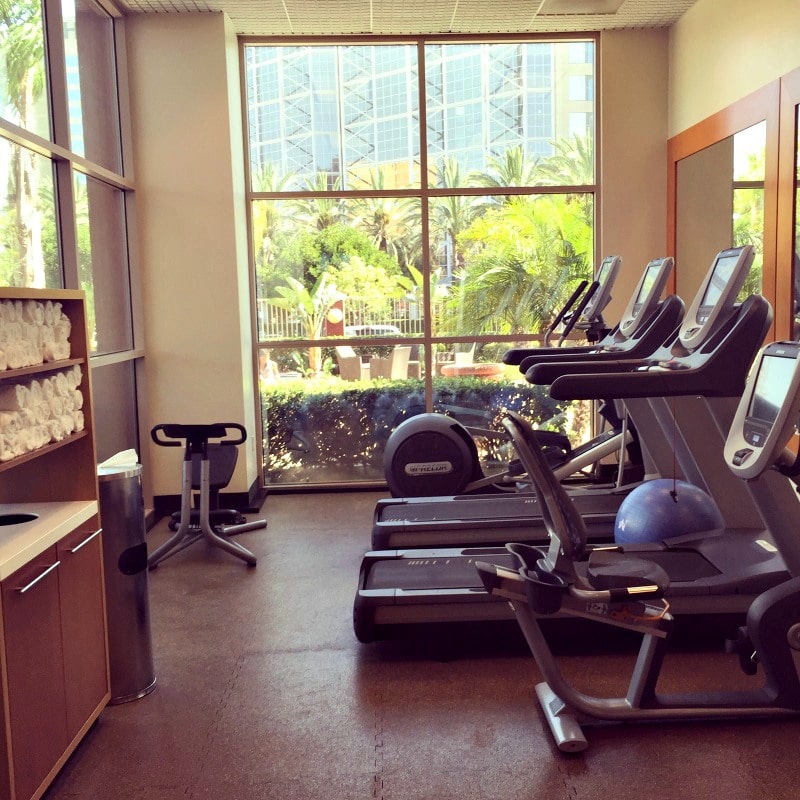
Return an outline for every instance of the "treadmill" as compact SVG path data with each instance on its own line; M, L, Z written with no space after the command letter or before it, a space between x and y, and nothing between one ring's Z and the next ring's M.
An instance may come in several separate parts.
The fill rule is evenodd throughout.
M733 267L752 262L751 248L720 252L692 307L684 338L646 362L619 363L617 373L566 375L574 383L580 379L590 386L599 376L613 381L621 398L629 392L636 398L647 392L660 396L721 392L724 396L741 395L748 369L767 333L772 317L771 307L761 295L752 296L737 307L731 302L742 282L728 274L727 282L720 280ZM439 548L369 552L362 561L354 607L354 628L358 640L369 643L393 626L436 622L502 620L511 618L510 606L485 592L474 567L477 560L508 568L511 557L503 547L447 547ZM744 613L754 596L787 577L784 566L761 515L757 525L726 528L649 545L671 575L670 602L676 614L727 615ZM783 483L772 492L776 507L772 512L800 521L800 507L796 495ZM528 445L529 431L510 414L503 423L522 455ZM748 507L753 501L746 490L727 498ZM682 340L700 342L695 351L681 356ZM724 499L716 496L718 505L724 511ZM709 326L704 336L699 329ZM577 368L567 363L562 369Z
M371 547L377 550L398 547L420 547L453 544L489 545L514 540L547 539L541 523L537 496L529 490L489 495L462 494L435 497L389 498L378 501L373 516ZM671 257L653 259L646 265L617 326L595 345L570 347L509 350L504 357L506 363L530 362L533 352L540 357L550 354L556 359L577 358L598 361L624 357L636 359L647 357L675 335L683 315L683 303L675 294L659 301L674 264ZM571 487L592 539L606 539L612 534L617 509L633 485L609 487L607 483L602 489ZM571 452L569 460L554 467L557 476L564 480L579 470L625 448L633 438L623 413L622 427L604 433ZM659 470L651 466L646 472L656 476Z

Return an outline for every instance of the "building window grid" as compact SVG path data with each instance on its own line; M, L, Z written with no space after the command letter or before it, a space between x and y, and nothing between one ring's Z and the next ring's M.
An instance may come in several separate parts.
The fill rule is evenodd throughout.
M334 60L326 60L326 68L333 62L341 75L343 91L333 91L330 98L342 120L322 126L329 138L313 136L317 114L303 110L303 106L318 110L323 117L330 106L312 101L314 81L303 75L303 69L312 70L322 62L310 58L309 48L302 48L299 55L290 47L271 48L279 102L261 117L256 143L266 143L273 139L283 152L282 161L301 171L332 168L332 143L339 138L340 163L351 168L377 156L378 163L401 161L401 138L410 137L416 124L417 76L415 65L410 64L410 46L360 46L339 46ZM429 156L432 164L451 148L463 157L472 148L495 154L500 144L520 143L533 155L551 155L555 97L550 88L555 70L551 44L534 42L517 44L472 46L468 45L426 45L426 91ZM463 100L468 97L476 98L490 109L489 120L480 119L481 136L447 132L450 126L440 124L443 119L454 120L454 106L471 115ZM255 76L260 64L254 47L247 62L256 98L268 94ZM575 62L569 53L571 63L593 63L593 42L581 42L582 60ZM593 101L593 76L587 75L582 86L590 108ZM408 140L407 157L412 163L419 155L415 142ZM328 153L322 163L315 154L315 137ZM278 118L282 129L269 133L266 122ZM399 99L387 100L391 87L399 88ZM391 132L391 142L381 142L379 130ZM569 128L574 130L580 108L575 109ZM273 148L256 147L254 153L271 152ZM400 123L401 117L412 118L412 125ZM366 118L361 125L355 122L362 115ZM347 188L348 178L345 174L342 188ZM299 153L289 154L294 147L301 148Z

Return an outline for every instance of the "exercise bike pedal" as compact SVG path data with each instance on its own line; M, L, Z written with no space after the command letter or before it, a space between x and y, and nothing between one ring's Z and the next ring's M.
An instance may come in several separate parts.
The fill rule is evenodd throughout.
M753 675L757 674L758 661L758 655L745 628L739 627L736 638L726 640L725 645L725 652L737 655L742 672L747 675Z

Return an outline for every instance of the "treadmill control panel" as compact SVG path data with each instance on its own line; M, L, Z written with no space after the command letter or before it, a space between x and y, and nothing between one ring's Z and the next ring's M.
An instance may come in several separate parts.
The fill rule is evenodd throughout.
M679 332L679 339L683 348L690 352L694 352L711 336L715 321L723 318L727 311L734 306L738 294L749 272L755 254L751 245L721 250L716 256L684 318L684 322Z
M774 342L763 347L753 366L726 440L724 458L730 470L745 480L756 478L763 472L781 460L784 449L796 430L800 406L800 344L796 342Z

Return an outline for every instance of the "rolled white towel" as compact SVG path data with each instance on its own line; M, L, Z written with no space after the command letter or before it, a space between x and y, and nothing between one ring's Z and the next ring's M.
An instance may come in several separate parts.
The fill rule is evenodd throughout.
M44 324L51 327L58 318L61 309L56 310L55 305L52 300L47 300L44 304Z
M30 431L31 430L23 427L14 437L14 450L17 455L22 455L29 452L33 449Z
M48 404L52 418L60 418L65 413L64 404L64 398L55 395L49 399Z
M22 427L22 420L18 411L0 411L0 433L7 435L15 435Z
M52 414L50 404L44 400L39 403L34 405L32 409L36 420L37 424L44 424L51 418Z
M44 307L42 303L32 299L23 302L23 320L32 324L39 326L44 325Z
M41 381L33 379L27 385L30 392L31 403L32 407L44 401L44 397Z
M43 357L46 362L54 362L69 359L71 350L69 341L62 342L54 341L43 346Z
M0 410L7 411L18 411L30 405L30 391L26 384L17 383L19 384L0 385Z
M80 365L77 365L66 371L66 375L69 387L73 390L77 389L80 385L82 378L82 371Z
M49 401L55 394L55 390L54 385L52 378L49 377L42 380L41 384L43 395L45 400Z
M8 367L8 363L4 347L0 344L0 371L5 371Z
M63 425L60 419L49 419L46 424L49 432L50 440L54 442L59 442L65 438L65 434Z
M13 343L9 343L5 349L6 358L8 363L8 368L13 369L18 369L28 365L26 363L26 354L24 349L21 344L14 342Z
M54 380L54 387L56 395L63 398L69 394L69 386L65 374L62 372L58 372L53 376Z
M21 346L25 355L26 366L32 366L42 364L44 360L40 345L31 341L23 341Z
M72 412L76 410L74 395L74 393L70 393L62 399L63 405L63 409L64 413L72 414Z
M72 412L72 416L74 423L75 427L75 431L83 431L85 426L85 420L84 415L82 411L77 409Z
M4 319L0 319L0 347L4 347L10 340L11 342L11 337L8 323Z
M54 326L54 330L56 341L60 341L63 342L68 340L71 332L71 323L68 317L62 313L58 321Z
M34 425L30 430L31 449L36 450L48 444L50 440L50 435L49 430L46 425Z
M17 321L17 316L16 311L13 300L3 300L3 313L4 317L7 322L12 323Z
M83 394L80 389L76 389L73 396L75 404L75 408L79 410L83 408L84 400Z
M69 436L74 432L75 428L75 421L72 415L68 414L62 414L59 418L63 427L65 436Z
M10 301L6 300L0 300L0 323L10 322L10 313L9 309Z
M20 418L22 429L29 429L37 425L36 415L31 407L26 407L17 412Z
M14 451L6 435L1 433L0 434L0 462L7 462L14 458Z

